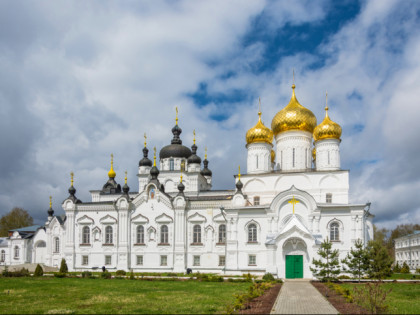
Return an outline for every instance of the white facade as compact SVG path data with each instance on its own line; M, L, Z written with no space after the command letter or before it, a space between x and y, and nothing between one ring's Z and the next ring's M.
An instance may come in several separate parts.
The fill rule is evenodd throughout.
M409 266L411 272L415 272L417 268L420 268L420 231L416 231L412 234L408 235L395 239L395 263L396 261L401 268L404 262Z
M184 272L188 267L195 271L240 274L247 272L262 274L269 272L281 278L287 277L286 256L303 257L302 273L296 277L313 278L309 268L322 241L328 237L333 241L333 247L340 250L340 258L344 258L357 239L363 240L365 244L373 237L372 215L367 212L365 204L349 204L349 172L340 168L339 139L326 139L315 143L317 153L316 168L312 167L312 134L306 131L290 130L276 135L276 163L271 163L271 143L248 143L247 159L248 173L236 178L236 189L211 191L212 174L208 167L207 159L203 160L204 168L198 162L189 164L179 135L182 131L176 126L172 143L160 151L166 157L160 160L160 172L152 165L145 152L146 163L140 162L138 172L139 192L128 192L128 187L119 188L112 177L102 190L91 190L91 202L81 203L72 192L62 205L65 212L65 218L52 216L42 228L37 229L33 237L23 240L17 231L8 240L8 253L4 263L42 262L49 266L59 266L60 260L65 257L69 270L94 270L105 266L108 270L161 271ZM18 259L13 259L13 246L20 246L21 254ZM115 191L105 189L106 185L114 185ZM291 200L298 201L292 205Z

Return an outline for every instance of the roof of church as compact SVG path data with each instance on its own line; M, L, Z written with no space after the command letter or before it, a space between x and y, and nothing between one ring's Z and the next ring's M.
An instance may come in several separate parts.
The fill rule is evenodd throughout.
M38 225L31 225L33 226L29 226L15 229L10 230L12 233L12 231L15 232L15 231L20 232L35 232L42 226Z

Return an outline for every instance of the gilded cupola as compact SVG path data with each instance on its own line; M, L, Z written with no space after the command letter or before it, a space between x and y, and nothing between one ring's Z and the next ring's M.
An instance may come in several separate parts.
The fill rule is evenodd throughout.
M334 122L329 118L328 111L329 110L328 105L326 105L325 110L326 111L324 120L316 127L313 133L313 137L315 141L326 139L336 139L340 140L341 135L342 133L342 129L340 125Z
M293 83L292 88L293 91L291 99L288 105L277 113L273 118L271 128L275 136L276 135L282 132L293 130L297 130L306 131L312 133L314 129L317 124L316 116L311 111L300 104L297 99L295 93L295 86Z
M246 136L246 140L247 144L255 143L260 142L264 142L270 144L272 144L273 136L273 132L261 122L261 111L258 112L259 118L257 124L252 128L247 131Z

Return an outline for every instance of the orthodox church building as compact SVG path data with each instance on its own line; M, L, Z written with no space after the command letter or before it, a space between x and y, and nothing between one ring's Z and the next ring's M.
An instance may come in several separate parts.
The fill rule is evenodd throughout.
M27 262L40 263L49 266L59 266L61 259L65 258L70 271L93 270L100 268L155 272L184 272L188 267L194 271L233 274L253 273L262 274L269 272L281 278L312 278L310 266L322 241L328 237L343 259L358 238L365 243L373 237L372 215L368 212L368 204L349 204L349 171L340 168L341 127L330 119L326 105L325 116L319 125L313 113L298 102L293 84L291 101L273 117L271 129L262 123L260 110L256 125L246 132L247 174L237 173L231 190L212 190L212 174L206 152L203 162L197 154L195 136L191 149L183 144L177 115L171 142L151 158L145 140L142 158L138 165L139 192L132 192L127 184L127 173L123 187L117 183L112 159L107 181L100 190L91 190L91 201L83 202L77 198L72 175L68 198L61 204L66 215L56 217L50 204L45 225L13 230L0 246L2 264L13 265ZM159 170L156 161L159 157Z

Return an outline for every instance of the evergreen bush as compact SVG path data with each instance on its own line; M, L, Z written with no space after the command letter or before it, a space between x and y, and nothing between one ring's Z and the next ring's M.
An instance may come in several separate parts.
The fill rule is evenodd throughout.
M106 271L101 273L101 278L106 279L111 279L112 276L110 272Z
M34 274L35 277L38 277L43 276L43 271L42 267L38 264L37 264Z
M313 258L313 263L314 267L310 267L310 269L317 278L324 282L327 281L335 281L340 272L339 259L339 253L338 249L332 250L332 245L331 241L327 238L321 244L319 249L317 253L322 258L318 260Z
M61 273L66 273L68 272L68 268L66 262L67 261L63 258L61 261L61 263L59 271Z
M275 280L274 276L270 273L266 273L262 278L264 281L269 282L275 281Z
M410 269L407 263L405 262L404 262L400 272L403 273L410 273Z
M126 275L126 271L122 270L117 270L116 273L117 276L125 276Z
M82 278L92 278L92 272L88 271L83 271L81 274Z

